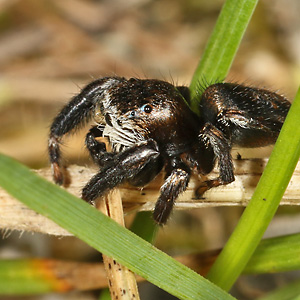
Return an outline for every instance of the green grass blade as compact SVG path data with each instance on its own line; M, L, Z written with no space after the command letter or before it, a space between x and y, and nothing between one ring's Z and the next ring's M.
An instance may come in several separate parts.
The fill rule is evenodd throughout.
M290 235L282 236L262 240L251 258L243 271L244 274L252 274L271 273L291 271L300 269L300 257L299 253L300 245L300 234L294 234Z
M257 4L258 0L227 0L224 5L218 19L199 64L197 67L192 79L190 86L192 103L191 104L191 109L199 114L197 99L199 102L199 96L197 93L199 82L207 81L209 83L218 80L224 80L230 68L248 24Z
M114 257L117 261L154 284L181 299L232 299L234 298L202 277L157 249L125 228L121 226L80 199L70 194L66 191L36 175L26 167L12 159L4 155L0 155L0 184L6 191L32 209L56 222L56 223L87 243L91 246L108 256Z
M300 298L300 280L296 280L298 281L294 281L285 286L270 293L265 296L259 298L256 300L299 300Z
M300 128L299 124L300 106L300 88L291 107L268 163L249 204L245 210L239 222L229 240L210 271L207 277L213 282L225 290L229 290L244 268L249 260L262 237L269 223L273 217L291 177L300 155Z
M48 293L55 291L65 291L63 288L64 284L62 280L57 279L53 276L49 276L48 270L42 264L34 260L27 260L14 260L0 261L0 295L28 295Z
M132 224L131 225L130 230L137 235L146 241L153 244L153 242L155 239L156 234L158 231L158 226L154 221L152 216L152 212L148 211L142 211L137 213ZM102 290L100 295L99 300L110 300L111 298L110 292L108 288Z

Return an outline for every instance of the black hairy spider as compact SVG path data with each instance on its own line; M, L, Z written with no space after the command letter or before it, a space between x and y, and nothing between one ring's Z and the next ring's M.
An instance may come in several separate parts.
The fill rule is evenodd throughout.
M49 146L49 153L56 183L62 184L64 180L61 168L61 157L59 145L63 136L92 118L97 122L87 133L85 143L95 163L100 167L100 171L87 183L82 192L82 198L90 203L118 185L126 181L135 186L145 186L164 168L166 174L165 181L160 190L160 194L155 207L153 217L158 224L166 223L177 196L187 188L192 170L200 175L211 173L217 159L219 167L219 178L205 181L198 190L199 195L209 189L235 181L231 153L232 145L243 147L259 147L274 143L278 135L291 104L282 96L268 90L231 83L217 83L209 86L203 90L200 103L200 117L189 109L190 95L188 87L176 87L164 81L132 78L128 80L120 77L104 77L90 83L64 107L54 120L50 129ZM96 140L97 137L107 137L112 147L113 152L107 152L105 144Z

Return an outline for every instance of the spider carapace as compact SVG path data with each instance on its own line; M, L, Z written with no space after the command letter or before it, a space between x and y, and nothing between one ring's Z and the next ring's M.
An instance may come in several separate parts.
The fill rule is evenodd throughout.
M49 154L55 182L61 185L64 180L62 170L60 143L63 136L94 118L95 124L87 133L85 143L93 160L99 167L99 172L87 183L82 192L82 198L91 204L97 198L124 182L128 182L135 186L144 186L164 169L165 173L165 180L160 190L160 195L156 203L153 216L158 225L166 223L178 195L186 190L192 172L205 175L211 172L217 161L219 169L219 177L202 183L198 190L198 195L213 187L227 184L234 181L234 174L231 153L232 146L247 147L259 147L275 143L290 106L290 102L282 96L268 90L231 83L215 83L202 89L199 103L200 117L189 108L190 93L187 87L173 85L167 82L158 80L114 77L104 77L90 83L64 107L54 120L50 129L49 146ZM105 143L97 141L97 137L107 137L113 150L107 153Z

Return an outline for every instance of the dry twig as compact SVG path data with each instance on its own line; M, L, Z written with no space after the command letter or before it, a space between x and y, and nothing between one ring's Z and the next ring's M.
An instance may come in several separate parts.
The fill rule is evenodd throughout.
M176 203L175 208L182 209L205 207L228 206L246 206L251 197L267 161L264 159L250 159L248 160L238 160L234 161L236 178L235 182L228 185L215 188L205 193L203 199L194 199L194 191L199 184L199 180L196 176L192 177L191 181L186 192L181 195ZM62 236L71 235L67 231L61 228L46 217L42 216L31 210L18 201L13 198L4 191L0 189L0 228L11 230L18 230L44 233ZM135 210L152 210L158 197L160 187L163 179L161 174L150 184L141 190L130 186L124 186L120 188L123 205L125 212L129 212ZM77 166L69 166L68 170L71 180L71 182L67 189L70 193L80 197L82 188L96 171L95 169ZM287 190L282 199L281 205L300 205L300 165L298 164ZM52 177L50 168L35 171L40 175L52 182ZM216 176L217 169L210 176Z
M127 300L136 299L136 300L140 299L137 286L135 275L126 267L118 263L114 258L103 255L103 261L107 276L108 284L110 291L111 297L113 300L122 299ZM110 217L121 225L125 227L121 195L118 189L115 189L108 194L103 200L98 202L97 208L105 214Z

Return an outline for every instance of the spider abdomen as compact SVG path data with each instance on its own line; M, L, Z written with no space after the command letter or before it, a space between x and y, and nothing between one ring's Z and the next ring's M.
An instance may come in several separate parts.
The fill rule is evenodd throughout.
M282 126L290 106L290 102L284 97L268 90L231 83L218 83L208 87L204 92L201 99L201 115L205 122L209 122L213 124L218 128L223 131L226 136L231 140L231 143L242 147L259 147L274 143Z

